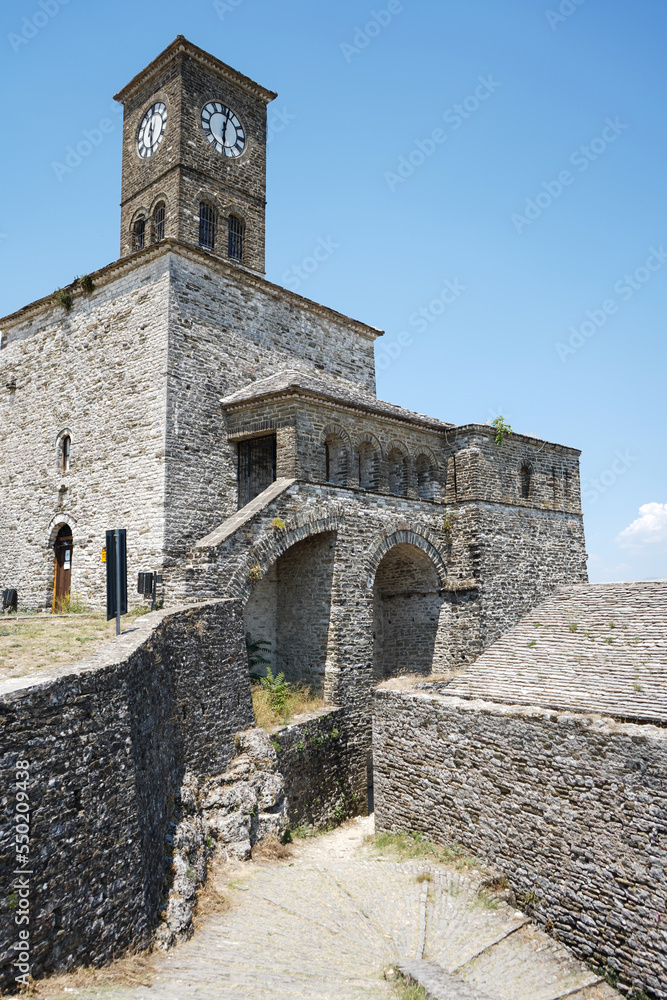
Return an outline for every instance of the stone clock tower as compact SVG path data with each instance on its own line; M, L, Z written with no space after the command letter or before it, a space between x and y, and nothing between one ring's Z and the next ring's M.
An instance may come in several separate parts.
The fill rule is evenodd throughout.
M266 131L267 104L277 96L179 36L176 40L115 97L124 107L121 219L121 256L126 256L165 238L173 238L263 274L265 259Z

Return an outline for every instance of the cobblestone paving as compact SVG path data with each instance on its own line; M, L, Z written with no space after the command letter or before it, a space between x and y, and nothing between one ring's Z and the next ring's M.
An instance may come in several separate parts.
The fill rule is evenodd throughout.
M298 845L290 862L244 865L221 885L232 906L204 917L191 941L153 957L151 983L134 989L106 984L87 989L60 979L61 992L49 990L48 997L118 1000L204 1000L365 1000L398 997L395 985L384 978L385 972L398 963L437 1000L608 1000L620 996L515 909L483 892L481 874L446 869L422 860L403 862L371 855L362 845L371 821L361 818L332 833Z

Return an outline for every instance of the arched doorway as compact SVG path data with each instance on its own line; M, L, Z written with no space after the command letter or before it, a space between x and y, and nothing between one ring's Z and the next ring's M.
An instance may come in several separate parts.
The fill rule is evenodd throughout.
M442 647L447 641L440 624L445 612L445 598L437 570L429 555L421 549L409 543L399 543L390 549L379 564L375 578L373 598L374 626L373 632L374 642L373 668L374 680L378 682L390 677L408 674L429 674L440 662L445 651Z
M67 525L63 525L59 530L54 543L55 558L54 563L54 581L52 611L59 612L71 594L71 577L73 542L72 529Z
M296 543L286 550L253 587L244 612L245 627L253 642L260 640L265 644L261 651L274 673L282 671L287 681L303 683L319 695L324 694L326 667L328 653L335 552L336 533L327 531L312 536ZM258 668L257 673L264 673L265 669Z

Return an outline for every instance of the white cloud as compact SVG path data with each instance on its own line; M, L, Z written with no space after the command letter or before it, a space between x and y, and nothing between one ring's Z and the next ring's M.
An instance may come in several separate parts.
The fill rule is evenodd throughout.
M639 509L640 516L619 534L616 539L619 545L626 548L637 547L662 546L667 545L667 503L652 502L642 505Z

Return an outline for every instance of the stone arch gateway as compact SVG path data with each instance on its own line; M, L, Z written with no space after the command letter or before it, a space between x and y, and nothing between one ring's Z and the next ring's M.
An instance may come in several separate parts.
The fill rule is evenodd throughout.
M377 682L391 677L410 674L430 674L446 657L446 646L448 638L448 606L436 564L424 549L406 542L399 542L384 554L377 568L373 588L373 679Z

